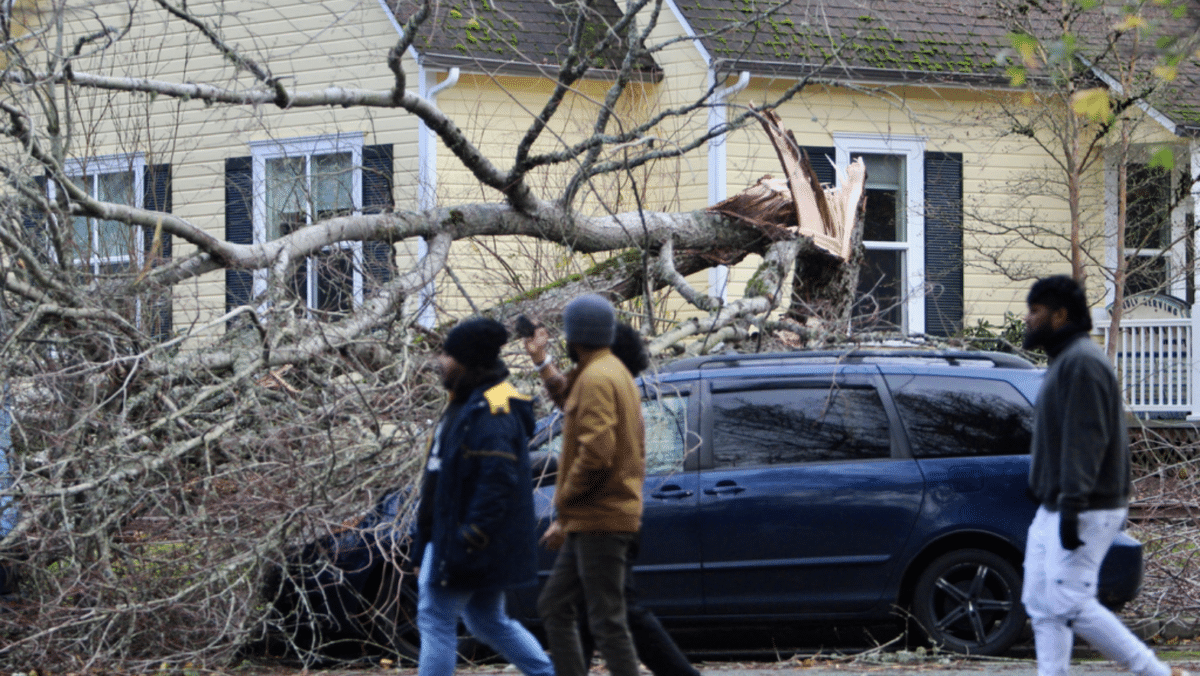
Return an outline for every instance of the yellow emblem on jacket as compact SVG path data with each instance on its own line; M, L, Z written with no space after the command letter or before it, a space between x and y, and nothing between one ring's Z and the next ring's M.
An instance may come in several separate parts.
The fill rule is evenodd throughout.
M491 413L494 415L511 413L511 408L510 399L516 399L526 401L531 400L531 397L521 394L509 381L504 381L490 388L484 392L484 396L489 405Z

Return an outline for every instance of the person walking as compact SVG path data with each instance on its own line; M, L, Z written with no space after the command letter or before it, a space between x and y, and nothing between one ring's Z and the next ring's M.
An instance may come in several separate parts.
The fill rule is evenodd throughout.
M1024 348L1044 350L1051 360L1036 401L1029 487L1039 507L1027 534L1022 601L1032 622L1039 676L1067 676L1075 634L1081 637L1104 656L1138 676L1180 676L1188 672L1169 668L1096 599L1099 568L1114 538L1124 526L1131 491L1130 456L1122 395L1115 373L1104 352L1088 336L1092 326L1084 289L1069 276L1053 276L1035 281L1028 295Z
M591 293L572 300L562 312L569 356L578 364L563 380L556 398L564 413L563 444L557 473L554 503L556 516L541 541L559 552L549 579L537 601L557 676L585 676L587 670L576 620L579 601L585 602L590 630L610 672L616 676L637 676L638 660L627 623L624 592L626 564L640 526L645 460L644 425L638 393L628 370L610 350L616 331L615 309L604 297ZM548 354L536 362L539 371L551 367Z
M437 425L427 458L418 510L418 529L414 549L418 571L418 628L421 636L417 676L451 676L457 661L457 624L460 617L472 635L482 640L527 676L554 676L554 667L535 637L505 611L505 589L536 582L535 518L529 480L531 470L527 445L534 423L531 401L507 382L508 370L498 354L509 337L503 325L491 319L479 318L462 322L448 333L437 361L441 378L452 399Z
M639 538L635 538L626 561L624 591L627 625L633 640L637 658L656 676L700 676L700 672L692 665L650 609L641 604L636 589L632 572L632 565L637 556ZM549 333L543 326L537 325L532 336L525 340L526 351L535 364L542 364L538 371L552 399L561 405L565 401L566 379L549 357ZM625 322L617 322L614 340L610 349L635 379L649 365L650 361L644 340L635 327ZM579 622L585 664L589 663L594 647L594 641L587 625L585 612L583 622Z

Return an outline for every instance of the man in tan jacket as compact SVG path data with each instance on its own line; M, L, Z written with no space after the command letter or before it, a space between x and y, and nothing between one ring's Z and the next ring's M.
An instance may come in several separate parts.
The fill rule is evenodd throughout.
M591 293L573 300L563 311L568 351L578 365L568 374L559 401L564 411L563 446L558 468L555 497L556 517L542 541L552 548L561 547L551 577L539 598L538 609L543 620L556 676L585 676L587 672L576 622L576 607L581 597L586 603L589 627L613 676L637 676L638 661L627 625L623 590L627 555L640 527L645 460L644 426L639 395L628 370L610 350L616 327L615 310L605 298ZM538 365L539 370L549 367L549 359L543 356Z

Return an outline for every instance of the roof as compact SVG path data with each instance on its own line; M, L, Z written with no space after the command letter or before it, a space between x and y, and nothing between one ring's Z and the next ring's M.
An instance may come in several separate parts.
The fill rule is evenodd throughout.
M976 0L797 0L769 5L738 0L678 0L678 7L713 58L731 70L744 69L799 76L820 70L831 76L849 76L856 80L877 79L891 81L966 79L1000 81L1005 79L1003 69L994 63L996 53L1007 44L1007 29L998 21L987 19ZM751 21L757 13L767 13L763 21ZM727 28L734 22L744 22L736 29Z
M746 71L794 78L812 74L861 82L900 82L1008 86L1010 78L997 56L1012 49L1010 35L1018 26L1049 43L1055 41L1057 16L1032 14L1037 3L1009 3L1005 0L785 0L764 3L749 0L677 0L678 7L721 72ZM1179 68L1178 79L1166 86L1165 96L1156 97L1157 108L1187 131L1193 126L1200 130L1200 61L1194 53ZM1119 7L1110 11L1102 8L1082 15L1076 29L1085 52L1089 38L1099 44L1123 14ZM1168 18L1165 25L1182 35L1194 34L1200 14L1200 2L1183 0L1196 9L1183 18ZM1146 73L1151 70L1154 53L1145 53Z
M586 6L589 13L584 29L584 43L595 45L621 19L623 12L613 0L596 0L586 3L556 3L549 0L445 0L431 5L433 13L414 41L414 47L426 65L441 67L464 67L499 74L555 76L567 55L571 25L580 7ZM602 77L617 71L625 53L623 31L620 36L591 63L588 77ZM416 11L418 4L415 0L387 0L401 24ZM637 63L636 72L646 79L661 79L661 70L649 56Z
M1036 15L1038 4L1004 0L675 0L676 6L719 73L747 70L756 75L798 77L813 74L859 82L916 83L1008 87L1011 78L996 56L1012 50L1010 35L1017 26L1050 43L1056 39L1058 15ZM413 44L424 64L439 67L466 67L496 73L554 76L566 56L571 21L580 6L589 8L584 37L594 44L623 16L615 0L564 3L544 0L448 0L433 4L433 14ZM1179 66L1177 79L1164 84L1152 103L1182 135L1200 134L1200 58L1194 53ZM1122 4L1081 13L1075 25L1082 43L1095 42L1095 65L1102 71L1115 64L1106 63L1100 46L1123 15ZM1187 11L1180 17L1165 16L1161 33L1172 30L1179 36L1188 37L1200 30L1200 0L1180 0ZM594 61L590 77L603 77L616 71L625 50L618 40ZM1147 78L1155 63L1153 48L1133 44L1130 31L1120 44L1126 49L1142 48ZM659 80L663 73L651 57L644 57L636 69L643 79ZM418 0L388 0L401 23L416 10ZM1149 2L1145 11L1161 11Z

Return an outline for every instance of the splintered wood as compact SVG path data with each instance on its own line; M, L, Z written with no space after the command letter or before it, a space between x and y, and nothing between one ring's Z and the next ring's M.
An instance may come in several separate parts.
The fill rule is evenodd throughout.
M750 223L768 232L781 229L811 238L816 245L844 261L850 260L852 235L860 202L863 198L866 170L860 158L853 161L841 175L840 185L836 187L821 185L807 155L796 141L791 131L784 128L778 115L769 110L761 115L761 122L779 158L785 178L779 179L767 174L754 185L708 209Z

